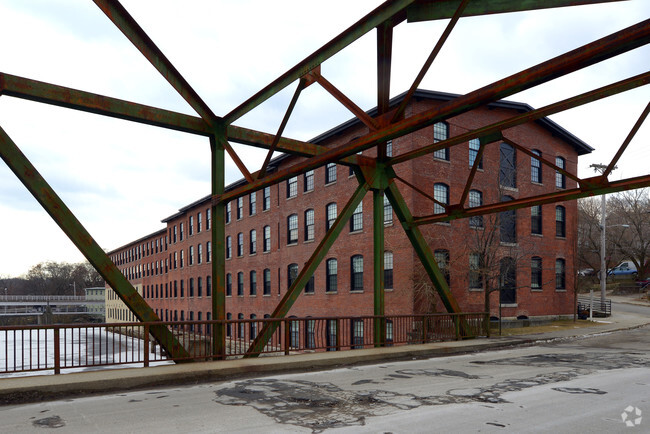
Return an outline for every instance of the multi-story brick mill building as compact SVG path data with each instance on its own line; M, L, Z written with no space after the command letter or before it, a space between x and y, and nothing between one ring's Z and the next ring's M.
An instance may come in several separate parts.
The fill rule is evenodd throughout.
M505 318L572 315L574 308L574 268L577 220L576 202L563 202L421 226L422 231L462 311L484 311L486 289L501 287L491 294L491 315ZM228 203L226 213L226 310L228 319L262 318L271 313L359 183L352 169L343 165L329 164ZM488 145L481 155L477 139L393 166L398 184L413 215L427 216L447 211L445 205L465 194L469 207L576 187L574 180L542 163L535 156L550 161L570 174L577 174L577 158L593 149L548 118L504 130L504 139ZM211 320L212 296L211 196L207 196L188 205L163 220L166 227L108 253L116 264L162 320ZM299 317L373 315L373 273L372 194L366 196L288 314ZM429 292L426 275L419 270L418 259L388 201L384 205L385 242L385 315L410 314L444 309ZM387 155L397 155L531 110L526 104L500 100L396 139L388 144ZM368 128L355 118L310 141L325 146L336 146L368 133ZM407 117L452 99L457 95L419 90L405 111ZM134 320L112 291L107 291L107 322ZM270 171L294 164L302 158L285 155L272 160ZM476 160L480 159L470 188L464 184ZM247 182L242 180L230 185L230 190ZM362 154L376 156L374 148ZM398 105L403 95L390 102Z

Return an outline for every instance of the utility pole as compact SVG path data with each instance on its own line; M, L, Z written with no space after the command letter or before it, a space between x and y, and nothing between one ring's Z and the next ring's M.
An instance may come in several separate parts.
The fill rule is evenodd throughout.
M607 271L605 254L606 256L606 194L601 194L601 222L600 226L601 232L600 236L601 246L601 263L600 278L601 300L601 306L604 306L606 295L606 287ZM602 174L607 169L607 165L597 164L593 164L589 166L595 169L595 171ZM613 170L617 168L616 165Z

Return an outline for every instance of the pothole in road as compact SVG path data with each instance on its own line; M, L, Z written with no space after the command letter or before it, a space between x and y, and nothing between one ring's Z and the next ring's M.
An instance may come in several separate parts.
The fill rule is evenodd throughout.
M52 416L45 418L36 420L31 423L35 426L42 428L60 428L65 426L65 421L59 416Z

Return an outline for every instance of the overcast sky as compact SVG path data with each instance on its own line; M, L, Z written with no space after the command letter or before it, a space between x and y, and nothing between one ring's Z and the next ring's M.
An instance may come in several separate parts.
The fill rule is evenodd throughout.
M111 250L164 227L160 220L210 192L209 144L205 138L3 96L0 100L0 124L104 249ZM217 115L224 115L381 3L370 0L311 2L297 1L122 0L127 9ZM0 71L16 75L194 115L188 105L90 0L1 0L0 9ZM420 88L463 94L650 17L650 0L633 0L617 3L461 19ZM24 275L35 264L47 260L77 262L84 258L5 165L0 161L0 277ZM593 154L580 159L580 176L591 176L590 164L608 162L650 99L650 85L555 116L551 118L596 149ZM537 107L649 70L650 48L645 47L509 98ZM376 104L375 37L374 31L322 65L322 74L365 110ZM391 97L407 90L447 22L401 24L395 29ZM284 135L305 141L352 117L316 84L304 91ZM235 124L275 133L296 85L292 85ZM646 122L611 178L616 179L649 173L646 148L650 143L650 122ZM238 146L250 171L258 170L265 154ZM226 183L240 179L240 172L228 161Z

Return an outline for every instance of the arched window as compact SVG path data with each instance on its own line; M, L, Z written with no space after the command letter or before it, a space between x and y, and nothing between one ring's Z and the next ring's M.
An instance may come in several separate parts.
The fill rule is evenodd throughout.
M531 260L531 289L536 290L542 290L542 258L537 256L533 256Z
M263 246L264 252L270 252L271 248L271 230L270 226L264 226L263 230L264 232L264 239Z
M566 237L566 212L565 207L561 206L556 206L556 237Z
M510 210L499 213L500 235L500 241L504 243L517 243L516 218L516 210ZM503 196L501 199L502 202L510 201L514 199L509 196Z
M479 152L480 148L480 139L471 139L469 142L469 167L472 168L475 162ZM478 162L478 170L483 168L482 164L483 160L482 157Z
M506 257L500 260L500 273L499 277L500 291L500 304L512 304L516 303L516 264L514 259L510 257Z
M256 272L255 270L251 270L249 274L249 293L252 297L256 295L257 287L257 283Z
M313 209L309 209L305 211L304 230L304 240L309 241L313 240L315 235L315 230L314 211Z
M232 294L232 276L229 272L226 276L226 296L231 296ZM181 287L182 289L182 284Z
M363 229L363 208L362 206L363 202L359 202L358 206L356 208L353 213L352 217L350 219L350 232L359 231Z
M434 258L436 262L448 285L450 284L449 261L450 259L449 250L443 249L436 249L434 252Z
M326 207L326 230L329 230L330 228L334 223L337 217L337 204L335 203L329 203Z
M566 178L564 174L559 171L556 170L556 187L561 189L565 189L566 187ZM556 159L555 163L558 168L562 169L566 169L566 162L564 158L558 156Z
M290 288L298 276L298 265L295 263L293 263L288 266L288 288Z
M271 273L270 269L266 268L263 272L264 286L263 291L263 295L270 295L271 293Z
M483 205L483 201L482 192L475 190L470 190L468 197L469 207L477 207ZM470 227L479 228L483 227L483 216L474 216L469 218L469 223Z
M434 183L434 198L437 202L434 205L434 214L444 213L446 210L444 205L449 205L449 188L447 184L441 183Z
M337 292L337 261L335 258L331 258L326 261L326 292Z
M293 214L287 217L287 244L294 244L298 242L298 218L297 214Z
M363 255L355 255L351 257L351 291L363 291Z
M542 170L541 161L535 157L531 157L531 182L538 183L542 184ZM534 148L531 152L536 155L541 157L542 152Z
M473 252L469 254L469 288L474 289L483 289L483 282L482 278L483 274L481 268L481 258L479 253Z
M565 259L556 259L555 268L556 285L556 289L566 289L565 272Z
M433 125L434 135L434 143L439 142L445 140L449 138L449 125L445 122L439 122ZM433 155L435 158L449 161L450 158L449 153L449 148L446 148L435 151Z
M516 155L514 147L506 143L501 143L500 148L500 168L499 177L500 185L505 187L516 188Z
M337 177L337 167L335 163L329 163L326 165L325 172L325 184L327 184L335 182Z
M536 205L531 207L531 234L542 235L542 205Z
M239 296L243 296L244 294L244 283L243 272L239 271L237 275L237 295Z
M243 233L239 232L237 236L237 253L238 257L239 257L243 256L244 246L244 244Z
M393 253L390 251L384 251L384 289L393 289Z
M228 259L232 257L232 240L231 236L227 236L226 239L226 259Z
M249 231L249 237L250 241L249 246L249 252L251 255L256 254L256 231L257 230L253 229Z

